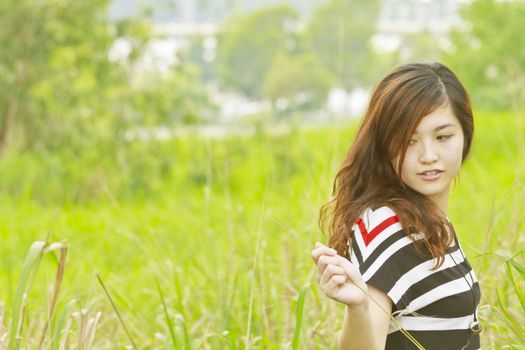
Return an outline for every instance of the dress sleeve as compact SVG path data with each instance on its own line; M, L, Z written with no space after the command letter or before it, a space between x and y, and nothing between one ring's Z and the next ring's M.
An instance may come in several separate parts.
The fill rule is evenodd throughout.
M399 302L401 301L396 295L396 284L400 279L404 275L421 261L414 249L413 240L406 235L395 212L388 207L384 206L373 210L369 208L365 210L353 227L353 233L347 256L353 264L357 265L366 283L383 291L391 298L396 307L400 307Z

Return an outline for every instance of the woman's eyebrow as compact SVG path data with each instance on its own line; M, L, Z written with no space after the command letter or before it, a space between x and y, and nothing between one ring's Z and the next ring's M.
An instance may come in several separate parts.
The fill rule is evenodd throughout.
M455 125L450 123L446 123L448 124L444 124L437 127L432 131L435 132L439 131L448 127L455 127ZM417 129L414 133L414 134L418 134L418 133Z
M447 124L446 124L439 126L434 129L434 132L439 131L445 128L450 127L455 127L455 125L450 123L449 123Z

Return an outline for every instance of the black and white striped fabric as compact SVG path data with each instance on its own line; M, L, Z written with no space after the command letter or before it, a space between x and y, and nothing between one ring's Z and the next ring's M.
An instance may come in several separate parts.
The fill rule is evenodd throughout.
M393 300L393 315L397 322L391 322L385 349L418 349L409 339L399 331L399 325L413 336L428 350L480 349L479 334L472 333L470 326L474 318L474 312L480 300L480 288L474 272L466 259L457 240L455 245L449 249L442 266L432 271L436 259L426 259L417 253L413 244L413 240L406 235L394 211L385 206L374 210L367 209L354 226L350 254L346 256L352 263L357 264L365 282L383 291ZM415 240L422 236L411 237Z

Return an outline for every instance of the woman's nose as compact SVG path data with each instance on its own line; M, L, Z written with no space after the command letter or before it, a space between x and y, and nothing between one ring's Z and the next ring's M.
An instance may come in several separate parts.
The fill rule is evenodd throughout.
M438 160L438 155L435 149L432 144L428 144L422 143L421 148L420 159L419 157L420 162L426 164L433 163Z

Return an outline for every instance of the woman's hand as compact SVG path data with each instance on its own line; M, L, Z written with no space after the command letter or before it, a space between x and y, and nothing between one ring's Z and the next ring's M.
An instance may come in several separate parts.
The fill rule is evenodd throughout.
M317 242L314 250L312 250L311 255L318 268L318 280L321 288L326 296L336 301L347 305L350 307L357 307L365 305L368 299L366 293L368 289L357 267L344 257L338 255L335 250Z

